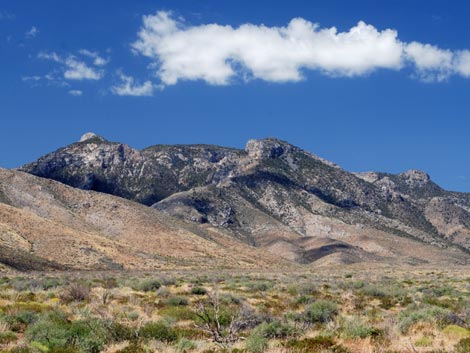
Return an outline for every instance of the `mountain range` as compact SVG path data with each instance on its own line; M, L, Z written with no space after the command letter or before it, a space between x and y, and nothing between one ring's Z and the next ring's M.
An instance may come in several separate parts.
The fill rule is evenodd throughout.
M0 261L4 269L35 270L141 270L183 268L260 268L279 269L363 263L376 263L418 265L464 265L470 263L470 194L448 191L435 184L426 173L416 170L395 174L376 172L352 173L331 162L286 142L273 138L248 141L244 150L210 145L155 145L139 151L123 143L113 142L92 133L87 133L77 142L61 148L15 170L0 169Z

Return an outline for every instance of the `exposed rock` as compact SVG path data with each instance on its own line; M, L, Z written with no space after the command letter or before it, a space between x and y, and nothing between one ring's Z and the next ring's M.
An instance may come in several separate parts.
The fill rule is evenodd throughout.
M304 261L317 256L298 256L298 237L324 237L344 242L356 249L342 254L358 261L383 256L390 258L402 256L410 249L383 250L390 244L388 239L409 239L441 249L457 246L470 251L469 231L470 195L445 191L433 182L426 173L415 170L394 174L376 172L350 173L332 163L288 143L274 138L248 141L244 150L208 145L155 145L139 151L121 143L110 142L96 135L89 135L84 141L70 145L47 155L20 169L35 175L56 180L78 188L108 193L147 205L159 212L199 227L209 227L250 245L264 247L278 242L274 250L288 243L286 257ZM356 251L361 242L373 235L377 239L366 257ZM341 246L328 248L340 251Z
M104 141L106 140L102 137L92 132L88 132L84 134L83 134L80 139L79 142L85 142L85 141L94 139Z

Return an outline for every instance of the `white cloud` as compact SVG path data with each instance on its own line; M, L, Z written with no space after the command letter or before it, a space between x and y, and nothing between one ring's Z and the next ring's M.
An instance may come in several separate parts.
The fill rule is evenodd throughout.
M468 50L464 50L456 53L455 56L454 60L455 70L461 75L465 77L470 77L470 51Z
M73 96L81 96L83 95L83 91L79 90L69 90L69 92L68 93Z
M104 66L108 64L109 62L109 58L107 59L104 58L99 55L99 53L85 49L78 50L81 55L94 59L93 64L96 66Z
M453 70L453 53L449 50L444 50L429 44L424 44L416 42L412 42L405 47L404 51L407 59L415 65L419 77L426 81L432 81L434 80L441 81L449 77Z
M34 26L32 26L32 27L29 31L25 32L25 37L28 38L32 38L36 37L39 33L39 30Z
M194 26L186 26L182 20L177 20L168 12L161 11L153 15L144 16L142 27L139 32L137 41L132 44L132 48L135 53L149 57L152 61L150 66L164 85L172 85L181 80L201 80L214 85L223 85L231 83L235 78L255 78L273 82L302 81L304 70L317 70L329 75L350 77L364 75L379 69L399 70L410 65L416 70L416 76L426 81L435 80L441 81L453 74L470 76L470 51L454 52L418 42L406 43L399 40L397 31L393 29L380 30L361 21L355 26L346 31L340 32L335 27L322 28L317 24L301 18L294 18L285 27L269 27L264 25L244 24L238 27L216 24L206 24Z
M49 53L45 52L40 52L37 57L41 59L50 60L62 64L63 68L63 78L70 80L100 80L104 76L104 72L95 68L90 67L84 61L78 60L74 55L70 55L65 58L60 57L57 53L53 52Z
M34 76L24 76L22 77L22 81L26 82L29 81L37 81L41 80L41 77L37 75L32 75Z
M111 90L114 94L121 96L152 96L155 88L151 81L146 81L141 84L136 84L134 78L126 75L121 72L118 72L121 83L112 87Z
M102 71L97 70L88 66L83 62L77 60L74 56L70 56L65 60L66 70L64 73L64 78L71 80L97 80L102 79L103 75Z
M442 81L447 79L452 75L460 75L464 77L470 77L470 51L468 50L453 51L439 48L429 44L423 44L416 42L412 42L406 46L405 51L407 59L415 65L419 77L426 81Z
M318 25L300 18L295 18L285 27L269 27L261 25L244 24L237 28L215 24L187 27L173 19L168 12L159 12L155 15L143 16L143 26L138 35L139 39L132 46L136 52L149 57L159 63L157 74L165 85L175 84L180 80L203 80L211 84L226 84L237 75L236 68L240 67L255 78L276 82L297 81L302 79L302 69L317 69L332 75L352 76L361 75L379 68L399 69L401 65L402 45L397 39L397 33L393 30L378 31L374 27L361 22L346 32L338 32L336 28L320 29Z
M62 62L62 59L54 52L49 53L45 52L41 52L38 54L38 58L47 60L51 60L57 62Z

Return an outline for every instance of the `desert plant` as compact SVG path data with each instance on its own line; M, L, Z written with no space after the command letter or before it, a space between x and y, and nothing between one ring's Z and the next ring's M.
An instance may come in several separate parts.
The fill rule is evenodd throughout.
M292 337L297 335L298 333L297 329L289 324L289 323L276 320L269 323L266 322L262 323L253 330L266 338L278 338L282 339Z
M60 296L60 298L63 302L67 304L73 302L80 302L88 300L90 295L90 287L86 285L79 283L73 283L68 286Z
M439 307L431 306L412 306L398 314L398 321L399 327L402 333L407 333L410 327L415 324L419 322L423 322L438 323L440 317L444 317L450 312L445 309Z
M39 321L29 327L26 332L26 337L29 342L37 343L45 347L50 351L55 349L59 351L66 349L75 348L88 353L99 353L104 346L107 340L107 332L104 323L97 319L83 320L70 322L63 313L57 312L52 312L42 316Z
M236 342L239 338L239 333L244 325L247 318L242 315L242 310L234 309L226 305L221 305L221 303L218 289L217 286L213 292L207 292L207 300L200 300L197 305L196 311L197 323L198 327L207 332L211 335L213 341L222 345L226 346Z
M305 338L301 340L292 339L285 343L284 346L287 350L287 352L292 353L320 352L337 353L348 353L348 350L341 346L335 343L333 339L329 337L321 336L317 336L312 338Z
M7 350L1 351L4 353L31 353L33 352L31 348L27 346L23 345L21 346L14 347L12 348Z
M334 302L323 300L318 300L312 304L307 307L304 311L301 318L305 324L309 325L319 323L325 323L332 320L334 316L338 311L338 305Z
M454 348L455 349L455 353L470 353L470 336L469 338L465 338L460 340L456 345Z
M246 349L250 352L253 353L263 353L268 347L268 340L262 333L255 330L250 333L250 334L247 338L245 344Z
M191 288L191 292L190 293L194 295L204 295L208 292L207 291L205 288L198 286Z
M371 326L358 317L354 317L347 319L343 320L340 327L341 331L341 335L347 338L357 338L376 337L382 334L380 330Z
M7 343L13 342L17 340L17 336L14 332L10 332L6 331L8 332L0 332L0 345L5 344L9 344Z
M196 344L192 341L186 338L180 338L176 344L175 347L176 351L181 353L190 351L195 349L196 348Z
M140 282L136 289L142 291L147 292L154 291L158 290L161 286L161 283L157 280L151 279L153 280L147 280Z
M178 337L173 329L169 325L162 321L157 322L150 322L146 324L140 329L139 336L145 338L149 339L153 339L168 343L176 341Z
M174 297L169 297L165 302L166 305L173 306L186 306L188 305L188 301L187 298L182 297L178 296L172 296Z
M142 347L141 343L133 341L129 345L124 348L117 351L116 353L147 353L147 351Z

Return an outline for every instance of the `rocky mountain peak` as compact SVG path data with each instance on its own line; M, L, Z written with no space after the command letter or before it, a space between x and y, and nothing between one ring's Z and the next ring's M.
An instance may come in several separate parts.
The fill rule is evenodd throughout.
M262 139L252 139L248 141L246 145L245 150L252 158L257 159L269 159L278 158L285 154L291 152L295 147L284 141L274 138L266 138Z
M412 187L421 187L425 185L430 182L430 176L426 173L422 171L418 170L409 170L398 175L404 179L407 184Z
M79 142L68 145L44 156L35 162L23 166L20 170L37 176L53 179L76 188L110 194L151 206L161 214L183 222L190 222L190 227L208 223L214 232L218 229L249 245L270 246L280 239L292 250L283 250L289 257L303 259L311 250L298 248L291 241L297 237L338 236L343 240L371 234L374 239L381 231L386 242L393 235L441 247L456 244L470 251L470 195L448 192L431 181L429 175L421 171L411 170L398 174L371 172L353 174L307 151L276 138L255 139L248 141L244 150L208 145L155 145L142 150L137 150L119 142L110 142L93 133L86 133ZM0 193L0 203L13 204L11 195ZM430 202L439 199L447 202Z
M84 134L83 134L80 139L79 142L84 142L90 140L95 140L107 141L104 138L92 132L88 132Z

